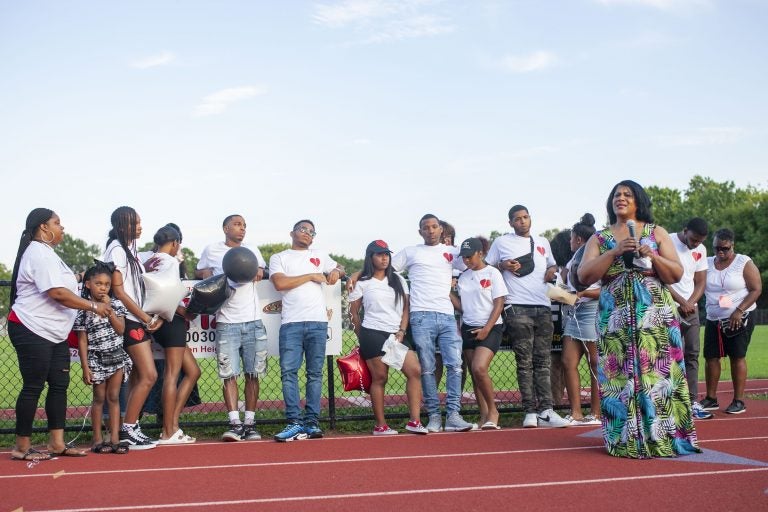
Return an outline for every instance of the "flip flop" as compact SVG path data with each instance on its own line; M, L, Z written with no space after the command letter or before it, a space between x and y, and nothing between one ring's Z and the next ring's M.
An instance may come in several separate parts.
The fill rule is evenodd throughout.
M129 451L129 446L128 442L124 441L122 442L112 444L112 452L110 453L117 454L127 454Z
M102 454L106 454L113 453L114 449L113 450L113 445L109 442L101 442L91 447L90 451L93 453Z
M11 455L11 460L34 461L50 460L52 458L51 454L39 451L33 448L30 448L20 456Z
M481 426L481 430L499 430L502 428L499 426L495 423L491 421L487 421Z
M77 449L73 447L66 447L62 451L56 452L51 450L50 455L53 457L83 457L87 456L87 453L81 450Z

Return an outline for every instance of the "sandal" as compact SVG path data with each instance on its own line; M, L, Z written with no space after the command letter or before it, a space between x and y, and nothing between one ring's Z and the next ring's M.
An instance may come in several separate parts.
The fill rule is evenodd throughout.
M114 449L112 444L108 442L102 442L92 446L90 450L93 453L102 454L106 454L113 453Z
M129 450L129 443L124 441L122 442L116 443L111 445L112 449L111 453L118 454L127 454Z
M65 447L64 449L58 452L50 451L50 455L53 457L84 457L88 454L81 450L77 449L73 447Z
M33 448L30 448L20 456L15 455L11 455L12 460L32 461L34 462L38 461L49 460L52 458L51 454L39 451Z

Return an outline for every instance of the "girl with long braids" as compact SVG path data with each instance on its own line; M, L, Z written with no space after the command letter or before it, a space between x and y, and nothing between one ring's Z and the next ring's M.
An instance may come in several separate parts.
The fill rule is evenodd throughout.
M87 311L78 311L73 330L78 333L79 353L83 371L83 380L86 385L93 386L93 398L91 410L93 437L92 452L126 454L129 449L129 444L119 442L120 422L120 410L119 395L122 382L127 379L131 369L131 361L123 346L126 310L123 304L112 296L111 287L114 264L98 261L84 273L81 296L98 303L110 304L112 311L105 319ZM105 401L109 418L109 433L111 437L109 443L102 440L102 419Z
M85 456L85 452L65 444L64 438L70 363L68 346L66 340L74 322L77 310L91 311L101 318L110 315L112 310L108 304L93 302L77 295L77 278L70 268L58 257L53 248L63 240L64 229L57 214L47 208L36 208L29 213L20 241L12 275L10 306L7 327L11 342L17 354L22 381L22 388L16 401L16 442L11 454L12 459L30 461L46 460L56 456ZM46 383L48 387L45 406L49 432L48 453L31 448L31 432L39 398Z
M179 305L171 322L165 322L154 335L155 341L164 348L165 360L161 399L163 414L163 428L158 444L182 444L193 443L196 439L184 433L179 426L179 417L201 373L200 369L191 350L186 344L186 319L192 320L195 315L188 315L184 305ZM175 224L168 224L158 230L154 236L155 252L151 259L157 260L152 266L152 272L170 272L179 276L180 261L176 257L181 245L182 235ZM179 383L179 375L183 370L183 378Z
M112 288L115 297L123 303L128 312L125 319L124 346L133 363L125 414L119 436L121 442L127 443L132 450L144 450L156 447L157 441L151 439L142 432L138 423L141 410L157 378L157 373L150 345L150 333L157 331L164 321L143 311L144 289L142 277L143 267L137 256L136 243L141 234L141 219L133 207L121 206L112 213L110 233L102 260L114 263L115 267L112 277Z

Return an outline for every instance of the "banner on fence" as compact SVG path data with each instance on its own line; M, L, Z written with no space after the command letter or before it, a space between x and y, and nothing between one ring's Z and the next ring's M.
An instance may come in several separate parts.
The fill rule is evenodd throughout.
M281 294L275 290L270 280L263 280L256 284L262 313L261 317L268 334L268 347L269 355L275 356L279 355L279 336L281 304ZM186 336L187 345L191 350L196 358L215 357L216 323L214 315L200 315L189 324ZM328 329L326 349L326 355L339 355L342 347L342 324L341 283L331 286L323 285L326 301L328 316ZM152 347L155 358L160 359L164 358L163 348L152 341ZM70 348L70 354L72 362L80 362L77 348ZM183 282L190 290L198 280L188 280Z

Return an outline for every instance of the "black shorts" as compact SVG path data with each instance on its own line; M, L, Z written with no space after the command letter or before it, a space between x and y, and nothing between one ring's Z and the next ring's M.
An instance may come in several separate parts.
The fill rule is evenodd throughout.
M386 340L392 333L384 331L370 329L361 326L359 337L360 353L364 360L372 359L376 357L380 357L384 355L382 348ZM414 350L410 340L404 338L403 342L410 350Z
M707 320L705 325L704 346L704 355L705 359L710 359L726 357L741 358L745 358L754 328L754 323L750 317L750 321L743 332L733 337L728 337L721 332L719 321L715 321Z
M164 320L163 325L152 335L155 341L164 348L186 347L186 324L184 318L175 314L172 321L170 322Z
M123 337L124 341L124 347L127 348L150 340L151 339L150 335L146 329L141 323L125 318L125 329Z
M490 350L495 354L499 349L501 342L503 331L503 324L496 324L491 330L486 338L481 341L477 341L474 334L470 332L482 328L477 326L470 326L466 324L461 324L462 348L464 350L472 350L479 347L484 347Z

